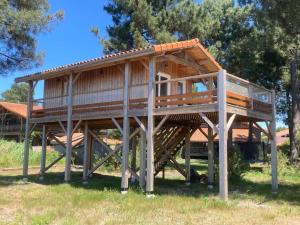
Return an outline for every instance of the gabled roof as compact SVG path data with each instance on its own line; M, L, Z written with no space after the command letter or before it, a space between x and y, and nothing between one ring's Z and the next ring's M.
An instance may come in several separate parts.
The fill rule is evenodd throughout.
M87 60L65 65L46 70L38 73L32 74L27 75L22 77L16 78L15 82L22 82L32 80L41 80L46 78L50 78L49 75L51 75L54 77L60 75L64 75L69 71L76 72L88 70L89 68L117 62L122 60L138 58L153 55L158 55L167 52L176 51L176 50L192 48L196 50L196 54L208 60L207 65L211 73L217 71L222 68L215 60L211 54L205 49L198 39L191 39L191 40L169 43L153 45L149 45L148 47L130 50L111 54Z
M26 118L27 116L27 105L23 104L16 103L4 102L0 102L0 107L4 107L3 108L11 113L16 115L17 116L21 116L19 117ZM40 106L33 106L34 111L35 110L43 108Z

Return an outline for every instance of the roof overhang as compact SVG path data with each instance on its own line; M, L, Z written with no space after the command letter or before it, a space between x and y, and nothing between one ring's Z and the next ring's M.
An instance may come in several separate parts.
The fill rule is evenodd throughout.
M123 52L107 55L100 57L88 60L66 65L51 69L17 78L15 80L17 83L22 82L35 81L39 80L43 80L67 75L71 73L79 73L90 70L114 65L123 63L126 61L134 61L143 58L147 57L160 56L167 53L180 50L191 49L191 48L198 49L199 53L204 54L213 69L213 70L217 71L221 69L221 67L215 60L212 56L201 44L198 39L194 39L190 40L164 44L152 45L148 47L139 49L135 49Z

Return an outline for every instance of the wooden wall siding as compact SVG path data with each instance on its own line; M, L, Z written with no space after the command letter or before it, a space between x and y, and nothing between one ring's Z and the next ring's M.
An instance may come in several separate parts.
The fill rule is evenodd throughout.
M123 99L123 86L124 78L120 68L113 66L114 67L109 67L85 72L81 74L73 88L74 92L74 97L73 104L76 105L88 104L115 101L119 101ZM60 79L49 79L45 81L45 86L44 95L45 99L44 108L54 108L64 106L66 106L66 97L67 83ZM147 98L147 71L141 63L136 62L131 64L130 95L130 99L139 98Z

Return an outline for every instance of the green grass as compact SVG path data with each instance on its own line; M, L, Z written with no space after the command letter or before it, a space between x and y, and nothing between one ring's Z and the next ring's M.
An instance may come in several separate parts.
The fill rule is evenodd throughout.
M17 167L22 167L23 161L24 144L22 143L17 143L13 141L8 141L0 139L0 168ZM40 165L40 161L41 153L40 151L33 151L30 147L29 156L29 166L36 166ZM47 155L46 160L48 164L58 157L59 153L52 151L51 152L47 152Z
M296 172L280 176L280 183L278 192L273 194L270 190L270 177L267 171L256 166L246 173L243 179L230 181L229 192L229 200L226 204L218 199L218 191L217 184L214 190L208 190L206 184L194 184L186 186L184 180L174 171L170 169L166 171L167 179L163 180L159 176L155 180L155 191L156 197L149 200L137 185L132 185L127 195L120 195L120 186L121 180L118 173L101 172L102 175L96 174L90 179L87 185L82 185L81 172L74 172L70 183L63 183L63 171L56 169L47 174L44 181L40 182L35 174L29 176L29 182L23 182L20 173L12 173L0 174L0 224L211 224L298 224L300 217L300 174ZM206 171L206 163L194 160L192 165L202 172Z

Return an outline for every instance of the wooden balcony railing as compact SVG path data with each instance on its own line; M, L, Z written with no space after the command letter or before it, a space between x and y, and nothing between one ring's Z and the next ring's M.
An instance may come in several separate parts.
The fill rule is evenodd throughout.
M160 95L155 97L155 108L165 108L196 105L217 103L217 72L211 74L199 75L172 79L155 82L156 88L159 87L160 91L168 86L167 95ZM271 91L242 79L229 74L227 75L227 104L239 107L253 110L268 114L272 112L271 95ZM92 92L90 97L88 92L84 93L78 93L74 95L75 102L73 106L73 113L76 114L94 112L114 111L123 109L123 99L122 88L118 88L114 90L107 90L96 92ZM33 111L31 117L36 118L59 115L67 115L67 96L59 96L42 99L36 101L46 106L42 109ZM147 84L131 85L129 91L130 91L129 110L146 109L148 101L147 96ZM185 84L185 93L177 93L178 83ZM58 108L56 102L62 102ZM52 107L53 103L57 107Z

